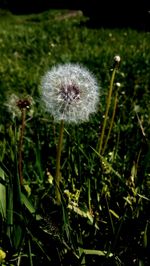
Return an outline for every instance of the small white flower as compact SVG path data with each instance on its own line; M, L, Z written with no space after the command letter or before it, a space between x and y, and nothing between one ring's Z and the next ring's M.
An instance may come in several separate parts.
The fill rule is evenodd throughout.
M77 64L70 63L62 64L55 66L43 76L41 84L41 91L42 99L46 106L47 111L51 113L56 121L64 120L69 123L74 122L76 123L86 121L89 119L89 114L96 112L99 101L99 90L97 82L93 74L92 74L84 67Z

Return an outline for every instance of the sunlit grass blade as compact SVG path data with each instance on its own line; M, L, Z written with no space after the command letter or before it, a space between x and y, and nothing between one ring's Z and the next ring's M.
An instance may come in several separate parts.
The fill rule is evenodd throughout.
M22 204L25 205L25 206L31 215L33 215L37 221L41 220L43 218L38 214L36 213L36 209L34 208L32 204L28 199L25 194L21 193L21 196Z
M6 185L5 178L5 174L2 168L0 166L0 211L2 215L3 218L6 219L6 210L7 212L6 207Z

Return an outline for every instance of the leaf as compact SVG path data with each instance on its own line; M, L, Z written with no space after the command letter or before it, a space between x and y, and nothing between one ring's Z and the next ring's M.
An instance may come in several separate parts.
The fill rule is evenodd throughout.
M119 215L117 214L116 213L116 212L110 209L109 210L109 211L112 215L118 219L119 219Z
M87 255L92 255L105 256L108 255L106 256L111 257L114 255L111 253L106 252L108 251L94 250L83 249L84 254Z
M6 188L5 184L6 185L4 172L2 168L0 166L0 211L3 217L6 218Z
M42 219L42 217L38 214L36 214L36 211L32 204L25 195L26 194L21 193L21 196L22 204L24 204L30 213L35 216L36 220L38 221Z
M144 248L147 248L148 242L147 235L148 237L148 223L147 221L145 228L143 238L143 242Z
M94 221L93 216L91 214L87 208L87 210L83 210L81 209L77 206L72 203L73 204L68 204L68 208L73 211L80 216L88 219L91 225L92 223L93 225ZM96 224L94 224L96 229L99 229L98 225Z
M150 201L150 199L145 196L138 193L137 194L138 196L143 199Z
M5 177L3 169L0 167L0 184L6 185Z

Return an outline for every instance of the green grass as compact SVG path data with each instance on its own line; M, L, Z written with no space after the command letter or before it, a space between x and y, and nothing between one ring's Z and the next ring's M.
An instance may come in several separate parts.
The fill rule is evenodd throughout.
M94 29L86 27L86 18L79 12L74 16L67 10L51 10L43 13L24 16L17 16L1 11L0 22L0 104L1 115L0 122L1 147L0 164L0 225L2 233L0 240L0 247L7 254L2 265L121 265L149 265L150 231L149 216L150 196L150 96L149 92L150 80L150 33L133 30L129 28L119 29ZM61 171L62 175L61 190L63 204L59 207L55 203L55 184L54 180L56 157L56 147L59 131L59 125L54 123L53 119L43 108L40 97L40 84L42 75L55 64L67 62L81 63L90 69L98 80L101 95L100 100L100 110L89 121L78 126L70 125L65 125L63 147L61 159ZM34 98L33 114L27 113L23 145L23 169L24 185L20 188L18 168L18 147L21 124L21 117L13 118L6 105L12 93L22 97L29 95ZM113 59L116 54L121 56L121 64L115 75L115 81L121 84L116 96L116 86L114 86L104 139L104 141L109 137L105 150L102 154L97 152L97 146L102 130L106 105L106 99L109 89L113 65ZM113 126L109 133L115 98L117 103ZM2 256L0 252L0 259L2 262ZM69 259L71 264L66 264Z

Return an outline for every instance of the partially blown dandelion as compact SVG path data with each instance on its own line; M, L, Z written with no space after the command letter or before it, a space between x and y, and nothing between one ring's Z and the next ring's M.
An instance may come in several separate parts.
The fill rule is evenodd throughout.
M42 81L42 98L46 106L47 111L51 113L56 121L64 120L68 123L73 122L77 123L87 121L90 114L96 112L97 107L99 100L99 95L98 86L97 82L95 78L86 68L79 65L79 64L68 63L61 65L55 66L43 76Z
M24 98L23 96L19 97L19 96L15 94L11 94L9 97L9 98L6 103L5 106L7 106L8 110L12 115L13 119L17 117L21 117L23 109L24 110L28 110L28 116L32 117L33 115L34 109L33 111L34 102L33 98L29 95L26 95Z
M8 108L9 112L11 112L14 120L15 117L21 117L21 124L19 137L18 154L18 172L20 180L20 185L23 185L23 166L22 168L23 162L22 154L23 152L23 141L25 128L26 122L26 111L29 110L29 115L33 115L33 109L31 108L34 103L33 98L28 95L25 97L23 97L19 98L16 94L12 94L9 98L9 101L5 104Z

